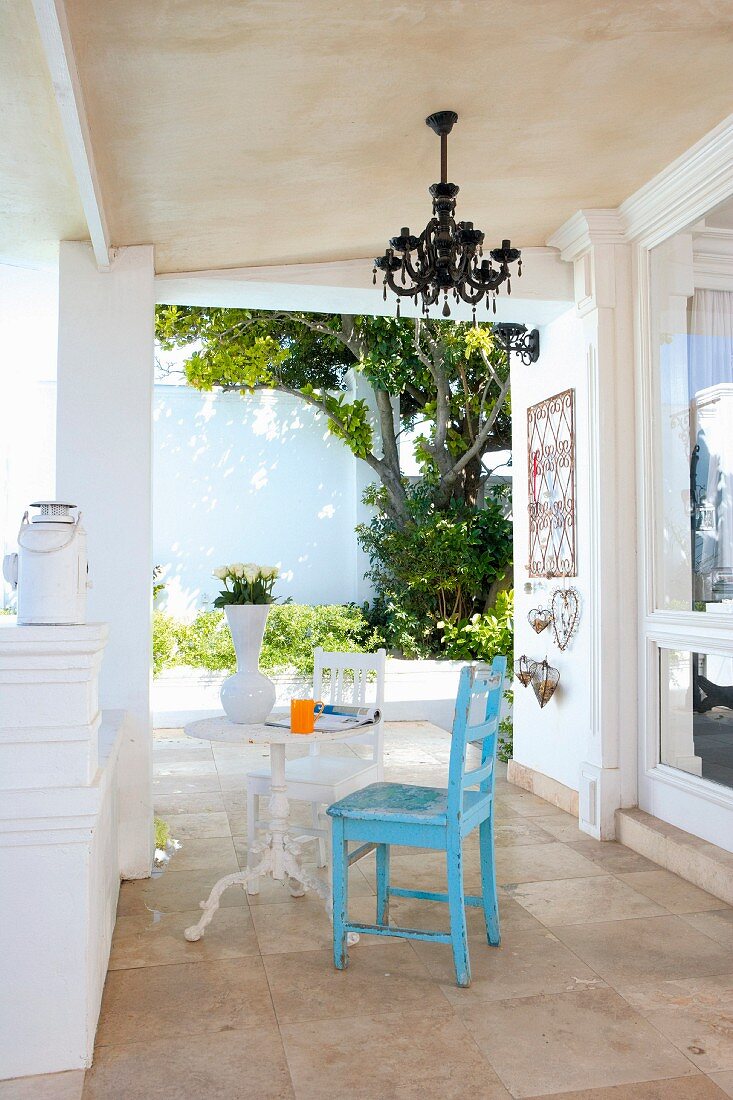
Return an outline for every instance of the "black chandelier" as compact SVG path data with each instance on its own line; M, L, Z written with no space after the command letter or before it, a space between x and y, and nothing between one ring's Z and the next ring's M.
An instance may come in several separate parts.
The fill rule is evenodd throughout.
M384 255L374 260L374 284L377 270L383 271L384 300L389 286L397 297L397 317L401 297L411 297L416 304L420 298L423 315L428 316L430 307L443 295L443 316L450 317L449 293L457 303L461 300L471 305L475 319L477 304L484 300L488 309L490 300L496 313L496 297L502 284L507 283L507 293L511 293L510 264L518 262L517 275L521 277L521 252L506 239L489 253L491 259L483 258L484 233L466 221L456 222L454 216L459 186L447 181L447 137L459 117L454 111L441 111L430 115L425 122L441 139L441 181L428 188L433 199L433 216L419 237L412 235L408 227L402 228L400 235L392 238Z

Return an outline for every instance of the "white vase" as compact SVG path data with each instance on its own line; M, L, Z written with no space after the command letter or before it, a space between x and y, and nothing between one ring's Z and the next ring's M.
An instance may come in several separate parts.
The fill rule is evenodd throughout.
M221 688L220 695L222 706L229 720L238 724L255 724L264 722L274 706L276 694L275 684L258 669L259 659L265 626L270 604L253 604L239 605L233 604L224 607L237 658L237 672L225 680Z

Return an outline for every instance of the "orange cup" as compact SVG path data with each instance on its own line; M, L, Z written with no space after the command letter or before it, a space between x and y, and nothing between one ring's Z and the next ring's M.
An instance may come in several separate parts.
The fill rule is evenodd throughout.
M304 699L299 698L291 700L291 732L295 734L309 734L314 732L315 719L323 712L324 704L313 699Z

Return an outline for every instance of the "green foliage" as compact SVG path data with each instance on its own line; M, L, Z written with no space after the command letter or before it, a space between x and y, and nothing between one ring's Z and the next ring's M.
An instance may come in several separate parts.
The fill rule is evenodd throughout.
M472 617L483 615L493 584L503 578L512 558L512 532L498 496L488 496L485 508L477 509L460 500L452 500L443 511L435 507L428 485L421 484L407 493L411 522L403 528L381 508L370 523L357 527L358 540L370 559L369 576L379 594L369 620L381 628L390 646L402 651L407 658L447 655L444 643L446 631L454 648L458 647L458 638L478 633ZM373 489L364 494L366 502L380 506L382 491Z
M513 659L513 591L503 591L498 594L494 608L487 612L474 614L470 619L465 619L454 623L446 622L439 624L443 630L442 640L446 657L457 660L478 660L491 662L496 655L506 655L510 663Z
M497 758L503 762L508 762L513 757L513 720L511 716L507 716L500 721L499 726L499 732L497 748ZM505 698L510 706L513 707L514 693L512 689L507 689L504 693Z
M153 567L152 578L153 583L152 588L152 593L153 605L161 593L167 587L165 582L159 581L162 571L162 566L157 565Z
M330 651L353 652L372 651L383 644L380 635L369 626L363 610L355 605L309 605L285 604L270 606L259 667L270 673L286 671L305 676L313 675L313 650L318 646ZM180 622L160 612L154 613L154 667L156 675L164 668L182 665L210 670L233 672L236 668L236 659L231 636L222 611L201 611L191 623Z
M368 407L362 399L348 400L343 392L348 369L359 371L373 387L400 399L400 415L404 429L426 421L426 430L417 449L427 474L437 476L436 458L428 449L435 439L437 392L430 360L434 356L445 375L449 393L448 451L455 458L466 452L475 437L479 419L491 413L498 393L496 383L508 378L507 356L492 342L491 326L440 320L422 320L420 344L416 344L414 320L364 316L348 318L348 339L341 315L164 305L156 309L156 336L162 349L191 348L185 367L186 382L201 390L275 388L300 395L320 405L328 417L330 431L345 442L357 457L364 458L372 451L373 439ZM509 446L510 422L507 403L500 411L485 449Z
M172 662L177 642L177 638L175 626L175 621L161 610L153 610L152 639L152 655L154 675L158 675L165 667L169 667Z
M170 838L170 828L168 824L159 817L154 817L155 848L165 852L167 846Z

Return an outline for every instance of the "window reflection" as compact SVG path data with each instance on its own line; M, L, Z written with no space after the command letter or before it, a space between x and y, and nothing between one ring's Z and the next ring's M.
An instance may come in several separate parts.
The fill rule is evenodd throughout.
M661 762L670 766L733 789L733 658L709 653L660 650L661 686Z

